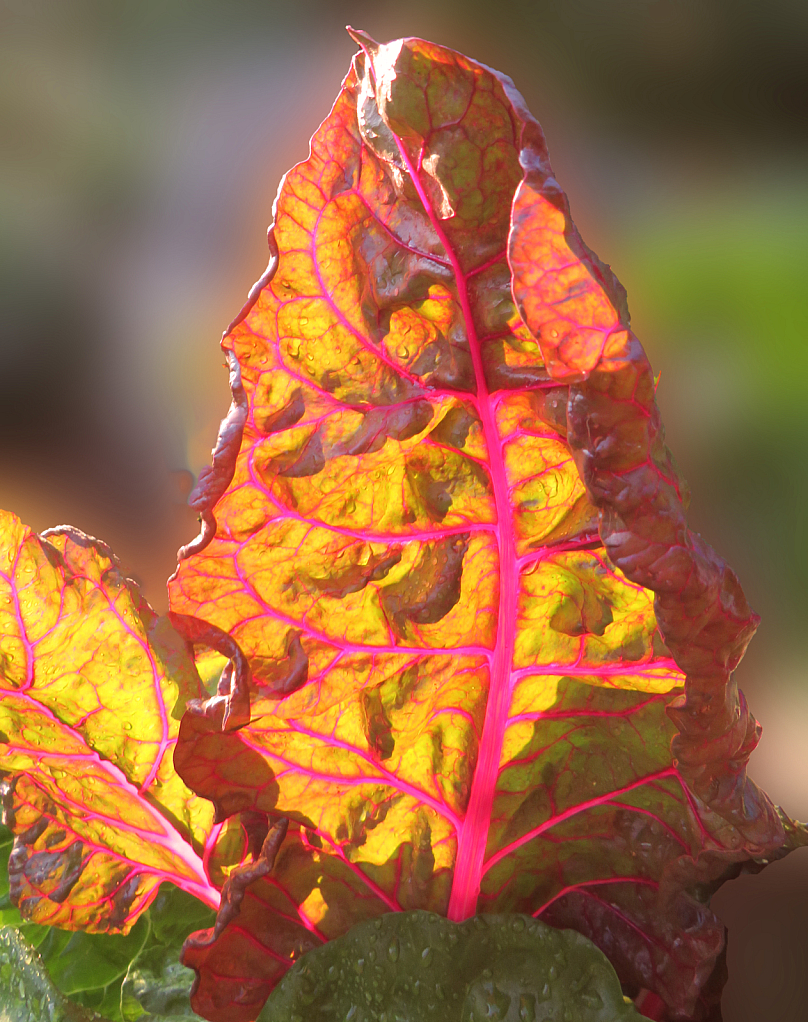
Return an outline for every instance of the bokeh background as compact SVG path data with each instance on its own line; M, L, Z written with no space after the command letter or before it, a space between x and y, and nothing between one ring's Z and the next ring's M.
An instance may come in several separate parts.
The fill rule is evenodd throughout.
M348 21L382 40L414 34L451 46L510 74L545 128L553 161L585 240L614 268L628 290L634 325L661 377L658 393L670 444L692 488L691 522L737 570L763 622L738 677L765 731L750 772L791 815L808 820L808 669L805 653L808 600L808 137L808 4L803 0L166 0L0 0L0 503L38 530L66 521L108 541L160 610L177 548L197 531L184 499L208 454L229 398L218 339L266 263L265 233L281 174L307 155L308 139L330 107L355 47L342 28ZM805 1022L808 993L808 848L761 874L728 883L713 903L729 926L729 982L724 999L725 1022Z

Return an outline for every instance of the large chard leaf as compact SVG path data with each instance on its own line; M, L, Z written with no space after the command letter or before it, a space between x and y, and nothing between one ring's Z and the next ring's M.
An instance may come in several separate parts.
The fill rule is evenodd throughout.
M606 952L627 988L655 989L679 1014L693 1013L723 945L723 927L708 908L709 893L733 863L780 848L784 830L772 805L746 777L745 766L759 730L729 677L757 623L731 570L685 524L682 484L664 444L650 367L629 326L624 293L611 273L581 242L549 165L543 135L509 79L451 51L413 38L381 46L357 33L361 48L331 112L312 140L310 157L287 174L278 195L269 267L224 339L234 397L213 457L191 497L204 522L199 537L183 549L169 590L174 613L195 615L230 633L244 650L253 672L250 716L224 722L214 703L191 706L183 719L174 762L188 786L215 803L219 820L246 811L289 823L282 845L275 824L254 864L231 872L216 927L189 940L184 960L199 972L194 1009L214 1021L247 1022L299 954L385 912L425 908L459 922L477 912L519 912L586 934Z
M187 644L166 619L157 616L121 572L107 546L67 526L36 536L12 515L0 511L0 768L6 777L0 784L6 823L16 835L9 861L10 896L28 922L93 932L127 933L167 879L212 906L219 905L219 893L206 874L203 857L210 856L220 829L214 825L210 803L192 794L176 773L171 760L186 700L204 694Z

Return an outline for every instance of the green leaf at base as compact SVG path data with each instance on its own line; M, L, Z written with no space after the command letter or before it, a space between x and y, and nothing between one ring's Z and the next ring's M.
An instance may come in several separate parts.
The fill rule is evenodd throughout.
M304 955L287 973L269 997L258 1022L300 1022L315 1017L393 1022L480 1022L484 1019L512 1022L550 1018L573 1018L578 1022L624 1022L642 1017L624 1000L618 979L606 956L586 938L572 930L559 931L523 914L479 915L463 923L454 923L434 913L417 910L389 913L373 921L359 923L346 934Z

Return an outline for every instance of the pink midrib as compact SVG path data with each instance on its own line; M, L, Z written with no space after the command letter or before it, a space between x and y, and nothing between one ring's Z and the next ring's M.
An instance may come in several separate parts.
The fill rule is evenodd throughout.
M498 616L495 648L489 656L489 690L482 734L466 813L458 832L458 844L447 916L451 921L461 921L475 915L482 879L485 853L506 723L515 635L517 607L517 584L515 539L501 439L497 429L469 299L466 277L433 209L419 176L400 140L396 137L398 147L426 213L447 254L456 278L458 299L464 319L476 379L477 395L468 397L474 401L482 424L488 455L497 519L496 530L500 568Z

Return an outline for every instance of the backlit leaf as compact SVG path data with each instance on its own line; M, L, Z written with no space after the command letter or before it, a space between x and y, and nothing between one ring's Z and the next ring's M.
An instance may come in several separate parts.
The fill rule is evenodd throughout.
M277 197L269 267L224 338L234 402L191 499L204 523L169 584L172 610L210 622L236 639L253 669L249 712L227 723L214 700L188 708L174 758L185 783L215 804L218 820L244 812L291 821L281 847L230 873L230 898L213 929L189 939L184 960L200 973L193 1007L215 1022L247 1022L299 954L385 912L424 909L461 921L477 913L524 913L585 934L606 952L627 989L656 990L677 1014L691 1015L723 946L723 927L709 909L709 894L735 864L783 845L783 824L744 771L759 730L729 678L756 626L734 574L684 521L685 488L664 445L650 366L630 330L623 288L581 241L548 161L543 135L509 79L449 50L413 38L381 46L357 33L361 49L305 160L287 174Z
M110 551L102 543L66 526L36 537L11 514L0 512L0 762L5 823L17 834L9 861L9 890L25 921L71 929L127 933L166 879L217 907L218 893L205 874L202 857L216 837L210 804L192 794L176 774L171 758L186 701L204 693L186 643L166 619L157 617L132 582L123 577Z

